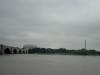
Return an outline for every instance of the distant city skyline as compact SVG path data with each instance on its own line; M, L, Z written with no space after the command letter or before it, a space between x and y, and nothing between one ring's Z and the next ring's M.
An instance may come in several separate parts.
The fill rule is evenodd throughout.
M75 49L79 49L84 48L84 40L87 40L87 48L89 49L93 49L100 50L100 8L100 0L0 0L0 44L3 44L13 46L23 47L23 45L30 44L34 44L40 47L49 48L60 48Z

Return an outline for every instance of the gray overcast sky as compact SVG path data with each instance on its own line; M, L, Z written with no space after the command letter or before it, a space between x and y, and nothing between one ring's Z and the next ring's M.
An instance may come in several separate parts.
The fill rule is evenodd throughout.
M89 49L95 49L99 50L100 48L100 0L0 0L0 43L8 45L17 46L23 47L21 46L24 44L33 44L37 45L41 47L58 48L79 49L84 47L84 40L87 40L87 45Z

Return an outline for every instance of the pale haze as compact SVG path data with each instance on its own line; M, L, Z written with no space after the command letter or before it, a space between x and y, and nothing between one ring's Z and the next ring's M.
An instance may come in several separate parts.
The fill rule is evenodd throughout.
M87 40L87 48L90 49L94 49L99 50L100 48L100 0L0 0L0 43L8 45L21 47L25 44L32 44L40 46L38 47L53 48L60 48L75 49L79 49L84 47L84 40Z

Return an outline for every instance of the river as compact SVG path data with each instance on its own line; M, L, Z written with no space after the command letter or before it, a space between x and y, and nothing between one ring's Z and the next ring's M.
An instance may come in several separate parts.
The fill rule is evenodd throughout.
M82 56L66 55L44 55L32 54L34 55L29 54L23 55L25 54L18 54L14 55L4 55L0 56L0 75L100 75L100 56Z

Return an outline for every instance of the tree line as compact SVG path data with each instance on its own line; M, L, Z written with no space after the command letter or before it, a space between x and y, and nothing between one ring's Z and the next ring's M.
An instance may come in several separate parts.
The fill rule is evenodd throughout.
M88 50L83 48L84 49L74 50L73 48L73 50L62 48L57 49L45 48L32 48L34 49L29 49L28 53L31 54L59 54L72 55L100 55L100 51L97 51L93 49Z

